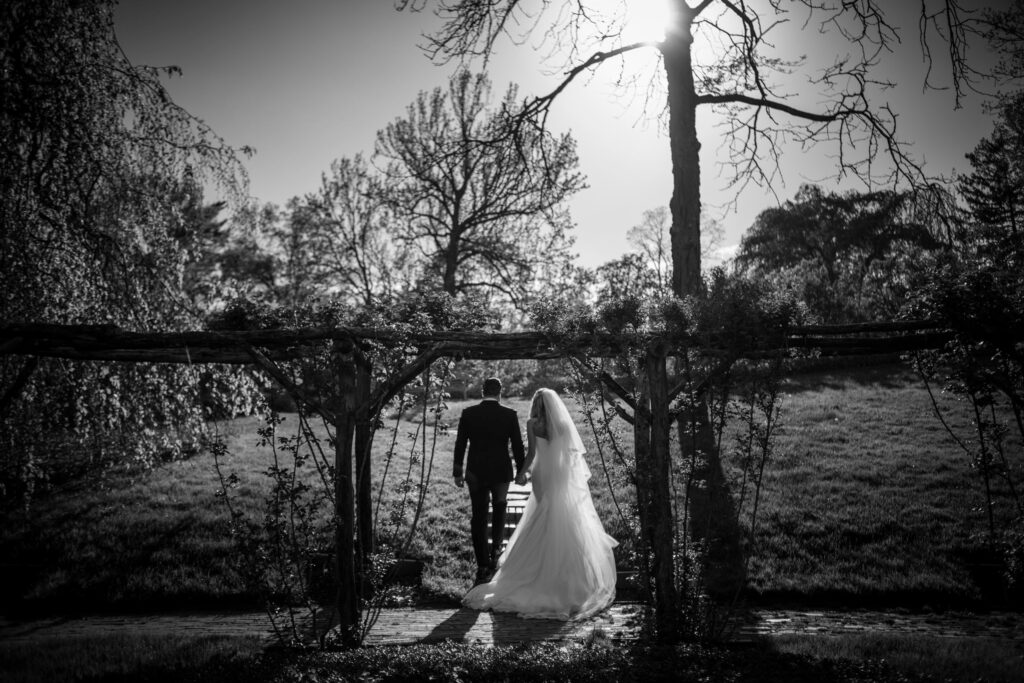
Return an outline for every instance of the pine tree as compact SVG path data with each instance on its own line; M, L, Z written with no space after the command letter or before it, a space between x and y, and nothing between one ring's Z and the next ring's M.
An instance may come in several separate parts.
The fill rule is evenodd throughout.
M1005 101L999 111L1000 116L991 135L981 140L972 152L966 155L972 167L972 171L960 179L960 190L981 233L978 235L985 241L1007 235L1017 238L1024 227L1024 92L1015 97Z

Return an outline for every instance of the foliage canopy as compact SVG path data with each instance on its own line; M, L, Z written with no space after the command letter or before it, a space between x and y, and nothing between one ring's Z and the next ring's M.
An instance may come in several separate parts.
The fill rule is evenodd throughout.
M202 184L215 183L230 197L244 192L245 175L236 153L199 120L172 102L160 79L178 73L175 68L158 69L133 65L120 48L113 26L114 2L107 0L15 0L0 7L0 165L0 318L11 322L117 324L131 329L174 330L199 320L190 306L200 270L191 269L211 217L202 208ZM125 451L145 462L158 453L179 454L200 428L200 393L231 411L246 404L249 395L238 382L220 374L151 367L67 365L58 362L24 363L7 355L0 370L0 385L17 389L4 396L1 486L21 482L4 493L24 492L52 469L37 458L65 452L77 468Z

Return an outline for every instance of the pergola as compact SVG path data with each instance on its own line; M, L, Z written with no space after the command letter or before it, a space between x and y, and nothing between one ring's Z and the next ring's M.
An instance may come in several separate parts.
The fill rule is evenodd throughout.
M191 364L252 364L267 373L289 393L328 421L336 429L335 454L336 551L339 574L337 605L342 634L353 633L360 620L357 539L362 552L373 546L370 459L375 417L401 389L439 358L478 359L547 359L571 357L610 357L629 351L642 361L644 391L639 402L606 372L596 375L609 392L633 411L631 417L637 454L638 486L664 487L663 496L651 495L647 517L654 531L652 575L655 589L655 618L659 629L673 630L670 611L675 604L671 558L671 538L665 509L658 509L658 500L668 501L669 431L675 414L671 404L683 387L669 385L667 358L699 347L703 353L724 356L723 361L772 357L791 350L815 350L823 355L868 355L941 348L954 334L935 320L795 327L752 340L739 355L726 339L673 335L593 333L558 339L541 332L420 331L399 333L389 329L338 327L223 331L133 332L107 325L0 324L0 355L26 357L12 384L0 395L0 416L23 389L41 357L77 360ZM278 362L307 357L326 346L331 351L340 401L327 406L293 382ZM375 382L367 349L372 344L403 348L406 363L390 380Z

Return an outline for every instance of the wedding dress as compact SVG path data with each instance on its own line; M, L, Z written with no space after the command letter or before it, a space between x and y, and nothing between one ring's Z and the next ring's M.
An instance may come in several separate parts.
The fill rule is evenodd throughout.
M516 613L521 617L572 620L587 618L608 607L615 598L616 572L613 549L618 543L606 533L594 507L588 484L590 471L583 457L583 444L564 404L553 390L540 389L544 404L547 438L535 436L536 453L531 467L532 491L520 521L499 561L497 571L489 582L475 586L462 600L466 607Z

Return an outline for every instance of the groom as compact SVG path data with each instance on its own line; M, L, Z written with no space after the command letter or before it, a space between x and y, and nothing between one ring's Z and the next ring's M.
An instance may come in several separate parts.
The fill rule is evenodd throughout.
M472 506L471 535L477 565L476 584L487 582L493 575L504 532L507 494L513 471L510 449L518 472L524 465L524 448L517 414L513 409L502 406L499 402L502 386L498 378L485 379L483 386L483 401L464 410L459 422L454 453L453 475L456 486L468 485ZM489 506L493 508L489 550L486 519ZM463 465L468 441L469 451L464 476Z

